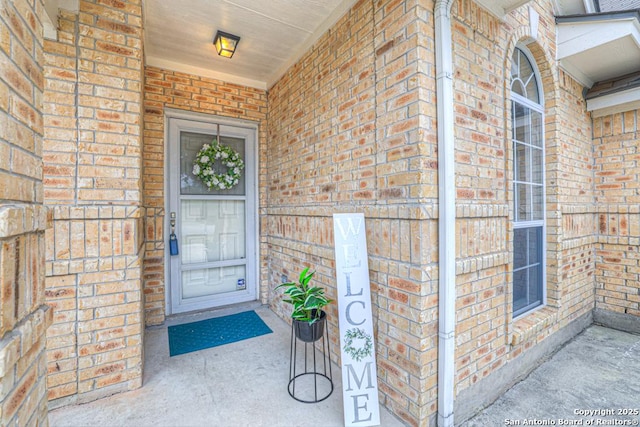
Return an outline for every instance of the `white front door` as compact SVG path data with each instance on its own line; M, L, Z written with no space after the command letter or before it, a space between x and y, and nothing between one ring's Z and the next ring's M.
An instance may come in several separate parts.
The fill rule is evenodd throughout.
M168 125L168 187L167 238L171 230L171 218L175 217L175 233L178 244L178 254L173 256L167 248L167 256L170 261L170 281L167 312L171 314L203 309L257 299L257 236L255 152L257 128L243 122L235 123L224 120L201 121L182 118L170 118ZM209 190L192 171L196 155L204 144L210 144L219 134L220 144L233 148L242 157L245 166L238 184L232 188L221 190ZM218 173L225 172L224 167L217 165Z

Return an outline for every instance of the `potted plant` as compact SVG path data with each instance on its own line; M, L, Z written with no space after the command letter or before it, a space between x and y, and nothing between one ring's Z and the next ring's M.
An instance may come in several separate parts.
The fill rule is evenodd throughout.
M294 282L283 283L276 288L285 288L284 293L286 297L282 300L293 305L293 311L291 315L293 321L296 337L305 342L315 342L323 336L326 319L326 313L322 308L334 301L325 297L325 292L322 288L310 285L310 282L315 272L306 267L300 274L298 283Z

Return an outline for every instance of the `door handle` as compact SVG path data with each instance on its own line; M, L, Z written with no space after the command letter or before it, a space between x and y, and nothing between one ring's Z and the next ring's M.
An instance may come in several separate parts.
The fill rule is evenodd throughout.
M175 233L176 213L171 211L170 216L170 222L171 230L169 242L170 254L172 256L177 255L179 254L177 237L176 237Z

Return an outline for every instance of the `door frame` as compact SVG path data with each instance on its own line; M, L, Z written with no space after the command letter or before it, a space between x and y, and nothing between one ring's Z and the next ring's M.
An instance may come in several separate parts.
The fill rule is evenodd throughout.
M246 209L247 224L253 227L247 227L247 240L251 238L250 233L254 233L253 240L254 252L246 254L248 260L251 255L255 261L251 272L255 278L253 301L258 300L260 293L260 279L259 272L260 261L259 228L259 195L258 180L259 172L258 168L259 162L259 123L248 120L229 118L210 114L165 108L164 121L164 181L163 185L164 195L164 238L165 242L164 261L165 315L168 316L174 314L172 303L171 268L171 256L169 252L168 240L170 231L170 217L169 219L171 190L170 177L171 173L169 161L170 131L169 122L173 119L185 120L209 124L217 124L248 129L254 132L255 138L251 156L246 156L245 168L251 167L253 171L252 176L245 175L247 192L247 206L252 205L253 209Z

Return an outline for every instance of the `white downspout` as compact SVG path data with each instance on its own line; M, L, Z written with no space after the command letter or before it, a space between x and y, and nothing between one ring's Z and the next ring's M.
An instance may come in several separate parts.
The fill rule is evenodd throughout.
M438 361L438 427L454 427L455 334L455 301L456 297L455 268L455 231L456 209L455 202L454 141L453 70L451 20L450 12L453 0L437 0L435 7L436 77L437 83L438 172L439 204L439 334Z

